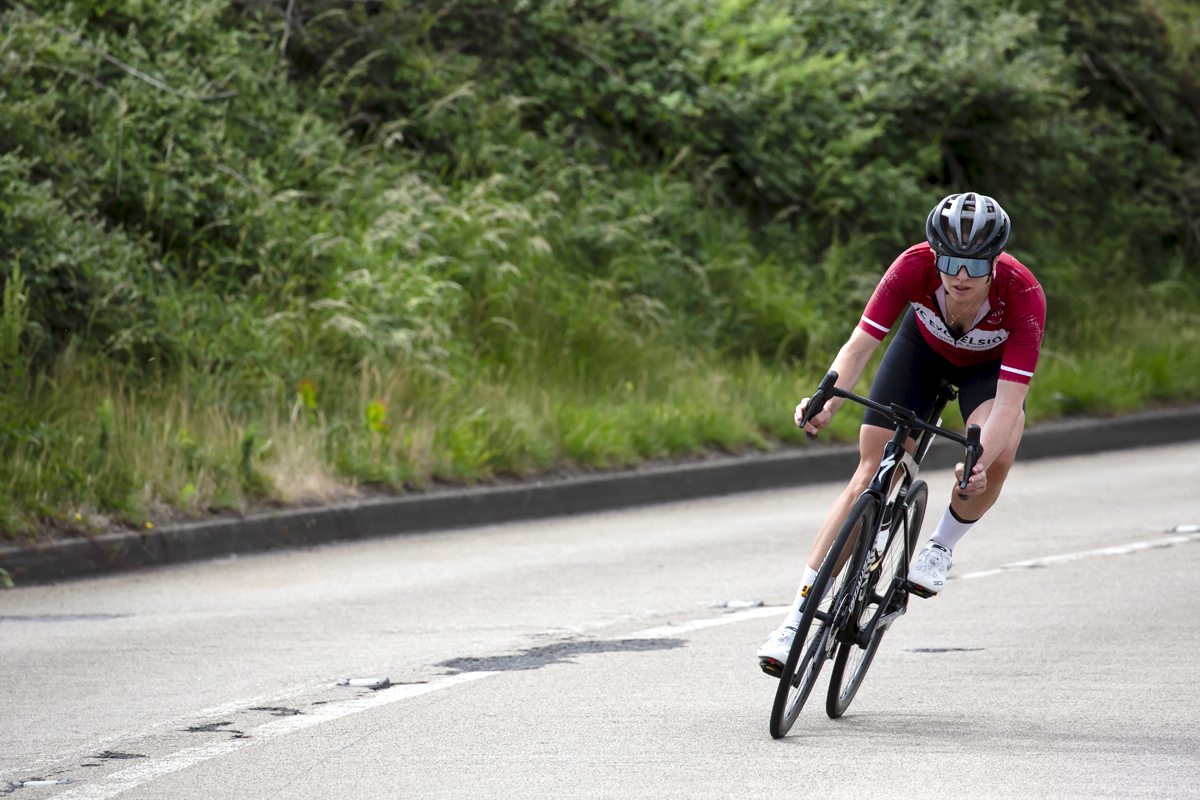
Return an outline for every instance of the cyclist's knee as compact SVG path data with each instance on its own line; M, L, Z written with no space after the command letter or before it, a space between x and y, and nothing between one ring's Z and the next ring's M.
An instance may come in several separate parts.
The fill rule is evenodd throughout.
M855 471L852 483L861 484L864 489L872 478L879 467L882 456L882 449L880 452L873 453L864 452L860 453L860 461Z
M883 454L884 449L893 432L889 430L870 425L863 425L860 430L859 444L860 454L860 462L850 482L850 489L858 494L866 489L878 468Z
M1003 484L1007 477L1013 464L1013 456L1006 452L991 465L988 469L988 482L997 486L997 487Z
M849 483L847 491L856 496L863 493L868 487L878 465L877 461L874 467L870 467L865 470L861 464Z
M859 443L860 455L860 469L863 464L869 465L878 465L884 449L893 434L892 430L864 424L860 429Z
M994 499L998 498L1007 479L1008 473L1008 469L1004 467L997 467L997 464L988 470L988 490L987 494Z
M995 473L1002 482L1006 477L1014 462L1023 433L1023 412L1016 429L1002 452L989 469L989 474Z

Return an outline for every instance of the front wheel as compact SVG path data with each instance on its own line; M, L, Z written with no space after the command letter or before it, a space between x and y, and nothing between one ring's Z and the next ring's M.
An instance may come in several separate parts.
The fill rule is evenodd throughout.
M803 707L823 665L834 653L839 622L849 611L848 607L853 599L845 589L846 581L853 571L842 568L863 531L874 530L878 500L872 495L862 495L855 504L825 557L810 590L791 650L781 673L770 720L770 732L773 738L783 738L791 728ZM827 596L831 599L827 603L822 599Z
M859 600L851 610L852 619L857 620L848 626L848 631L857 641L843 641L837 654L831 675L826 707L827 714L832 719L838 718L849 708L870 666L884 634L894 618L903 612L908 596L903 587L927 505L928 489L925 481L916 481L909 489L900 508L895 511L882 559L864 576L865 591L859 593ZM881 607L885 609L882 614L877 613Z

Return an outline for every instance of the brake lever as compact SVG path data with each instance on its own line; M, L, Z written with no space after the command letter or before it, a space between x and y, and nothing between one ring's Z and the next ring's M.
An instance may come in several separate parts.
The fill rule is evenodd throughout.
M963 475L958 485L959 490L965 490L969 482L974 467L982 456L983 450L980 440L981 428L977 425L970 425L967 430L967 443ZM964 494L959 491L958 499L965 501L969 499L969 495Z
M838 372L830 370L822 380L805 410L798 425L804 431L806 438L810 441L816 440L818 436L807 431L804 427L812 418L821 412L830 396L838 378Z

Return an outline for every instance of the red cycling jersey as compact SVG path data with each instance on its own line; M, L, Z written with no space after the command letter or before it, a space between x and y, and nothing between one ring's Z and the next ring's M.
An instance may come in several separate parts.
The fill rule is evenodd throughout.
M899 256L886 272L873 294L858 327L879 340L884 338L906 305L914 308L923 337L934 350L956 366L966 366L1001 358L1000 379L1023 384L1029 384L1037 363L1045 325L1046 301L1042 289L1029 270L1008 254L1001 254L996 265L988 296L970 327L959 337L953 336L946 322L945 291L935 265L935 255L927 242L911 247Z

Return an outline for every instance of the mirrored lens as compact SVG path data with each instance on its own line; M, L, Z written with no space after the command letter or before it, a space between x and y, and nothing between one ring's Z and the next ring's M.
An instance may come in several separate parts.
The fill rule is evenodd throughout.
M978 278L989 275L992 270L991 259L964 258L942 255L936 257L937 269L950 275L957 275L959 271L965 267L969 277Z

